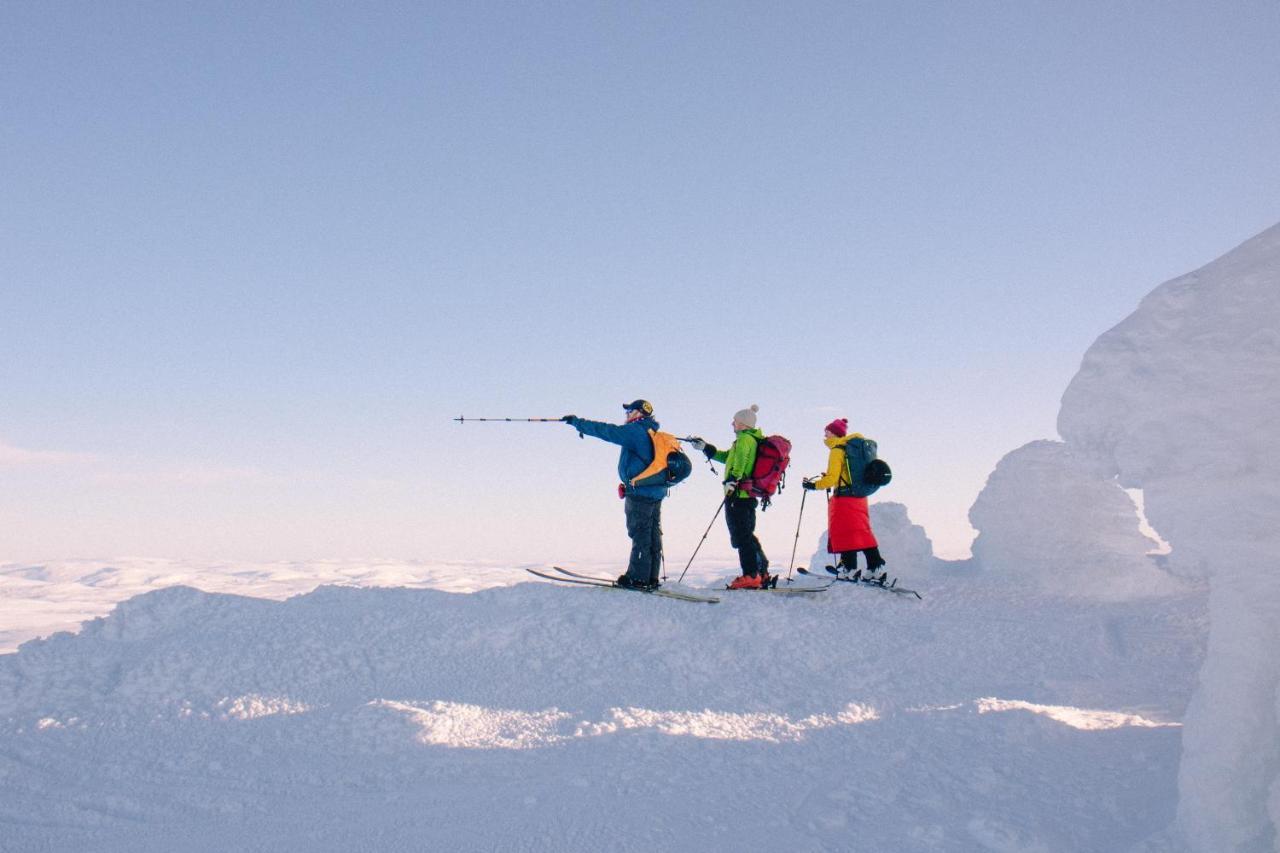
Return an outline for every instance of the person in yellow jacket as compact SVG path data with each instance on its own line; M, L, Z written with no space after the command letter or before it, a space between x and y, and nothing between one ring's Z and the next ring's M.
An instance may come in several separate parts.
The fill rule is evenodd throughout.
M851 439L864 437L857 433L847 434L848 420L841 417L827 425L824 431L824 442L830 450L827 470L822 476L804 480L803 487L810 490L835 490L828 502L828 553L840 554L835 568L857 575L857 556L860 551L865 555L867 566L861 575L862 579L874 582L883 581L885 561L879 552L878 543L872 530L867 499L848 493L853 482L845 446Z

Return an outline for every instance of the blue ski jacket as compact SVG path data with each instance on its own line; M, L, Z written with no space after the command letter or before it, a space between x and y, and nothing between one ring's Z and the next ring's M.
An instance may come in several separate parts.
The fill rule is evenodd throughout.
M635 487L629 484L630 480L645 470L654 459L653 443L647 431L659 429L659 423L650 415L629 423L618 425L574 417L568 423L582 434L591 436L621 446L618 464L618 473L620 480L626 486L626 493L637 497L660 500L666 497L669 488L659 485Z

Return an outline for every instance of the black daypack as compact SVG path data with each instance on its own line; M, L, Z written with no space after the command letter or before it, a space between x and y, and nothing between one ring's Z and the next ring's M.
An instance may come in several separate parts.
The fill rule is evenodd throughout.
M876 441L866 438L857 437L851 439L843 445L851 485L839 487L836 491L836 496L846 496L867 497L874 493L881 487L888 484L892 478L892 471L886 462L877 457L878 447Z

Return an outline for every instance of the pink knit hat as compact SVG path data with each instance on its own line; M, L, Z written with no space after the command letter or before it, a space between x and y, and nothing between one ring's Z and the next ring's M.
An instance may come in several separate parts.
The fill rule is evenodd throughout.
M841 418L833 421L826 426L825 430L830 432L839 437L843 437L846 435L848 422L847 419Z

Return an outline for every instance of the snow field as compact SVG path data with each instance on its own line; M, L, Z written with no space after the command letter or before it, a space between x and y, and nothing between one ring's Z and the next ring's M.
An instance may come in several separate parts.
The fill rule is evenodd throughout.
M460 595L430 590L325 587L281 602L171 588L130 599L77 635L58 634L0 659L0 849L101 850L221 849L682 850L1122 850L1156 832L1172 819L1180 719L1198 659L1199 596L1088 607L957 580L938 582L919 603L844 584L810 600L729 593L719 605L699 605L614 591L530 583Z

